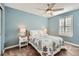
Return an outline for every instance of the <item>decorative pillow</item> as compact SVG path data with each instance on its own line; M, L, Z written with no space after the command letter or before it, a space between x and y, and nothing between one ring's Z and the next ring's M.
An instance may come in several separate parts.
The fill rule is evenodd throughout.
M33 36L39 36L39 30L30 30L30 35Z
M48 34L46 33L42 30L30 30L30 35L33 37L35 37L44 36Z
M42 30L39 31L40 36L44 36L48 34L46 33Z

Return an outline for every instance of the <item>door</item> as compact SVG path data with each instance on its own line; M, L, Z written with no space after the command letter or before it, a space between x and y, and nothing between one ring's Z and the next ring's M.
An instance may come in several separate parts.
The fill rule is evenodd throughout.
M0 9L0 56L1 54L1 7Z

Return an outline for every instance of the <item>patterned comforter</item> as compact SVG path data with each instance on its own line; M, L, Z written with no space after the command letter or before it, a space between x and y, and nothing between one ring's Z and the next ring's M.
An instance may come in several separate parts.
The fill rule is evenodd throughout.
M44 52L48 52L49 56L51 54L53 54L53 52L57 50L57 49L62 47L64 44L64 42L62 38L60 37L53 36L47 35L42 36L30 37L30 42L36 47L37 47L38 50Z

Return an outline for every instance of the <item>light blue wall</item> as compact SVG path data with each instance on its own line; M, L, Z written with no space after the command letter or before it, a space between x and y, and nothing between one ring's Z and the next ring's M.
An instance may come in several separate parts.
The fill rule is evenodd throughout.
M46 20L48 19L40 16L39 16L28 13L17 10L12 8L6 7L5 8L5 47L14 45L18 44L18 36L17 38L18 31L18 27L21 23L25 25L29 31L29 29L39 29L44 26L47 27L48 20Z
M73 20L73 28L74 26L73 31L74 29L73 34L74 34L73 37L68 37L62 36L62 38L66 41L76 44L79 44L79 10L76 10L62 14L49 18L48 23L48 33L51 35L55 35L59 36L58 32L59 30L59 21L60 17L68 16L69 15L73 15L74 19Z

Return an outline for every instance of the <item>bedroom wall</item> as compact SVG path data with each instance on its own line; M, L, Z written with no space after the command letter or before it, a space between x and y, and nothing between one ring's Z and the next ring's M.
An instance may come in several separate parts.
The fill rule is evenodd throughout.
M53 35L59 36L61 35L58 35L59 25L59 21L60 17L68 16L69 15L73 15L74 17L74 21L75 19L73 26L74 26L73 31L74 29L73 33L74 33L73 37L69 37L61 36L65 41L71 42L72 43L79 44L79 23L78 25L79 21L78 19L79 19L78 15L79 17L79 10L76 10L62 14L52 17L48 19L43 17L31 14L32 13L25 12L15 9L9 7L5 7L5 47L6 47L18 44L18 36L17 38L18 30L18 25L22 23L23 24L27 27L28 31L30 29L38 29L42 27L42 26L46 26L47 27L48 25L48 34Z
M79 9L77 10L71 11L66 13L55 16L48 19L48 32L50 35L54 35L61 36L58 34L59 28L59 21L60 17L68 16L69 15L73 15L74 19L73 20L73 28L74 26L73 31L74 29L73 33L73 37L60 36L64 39L64 40L75 44L79 44Z
M47 27L48 20L46 20L48 19L40 16L34 15L30 13L25 12L15 9L9 7L5 7L5 47L6 47L18 44L18 27L20 24L24 24L27 28L28 30L31 29L39 29L44 26Z

